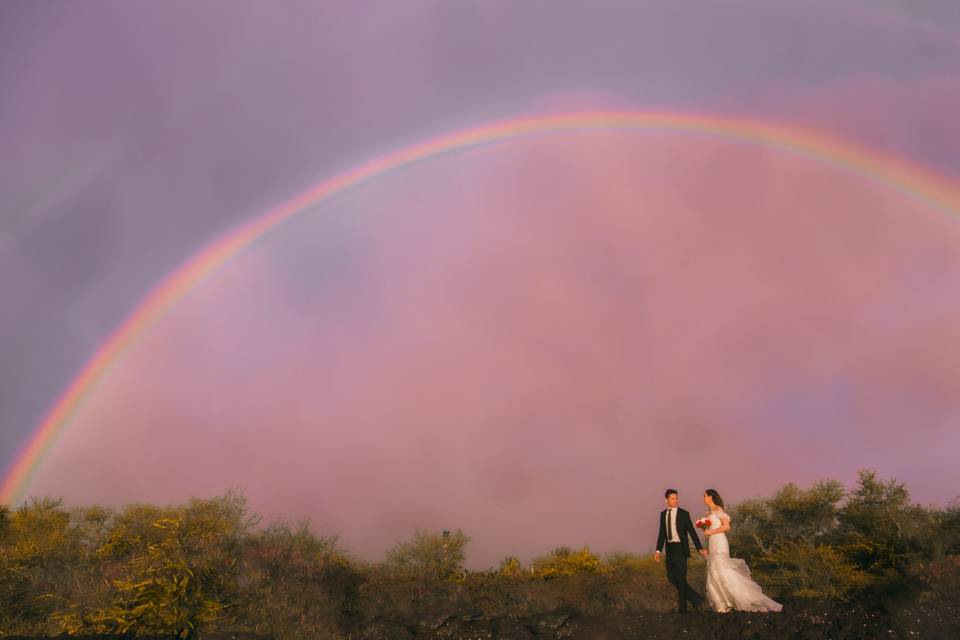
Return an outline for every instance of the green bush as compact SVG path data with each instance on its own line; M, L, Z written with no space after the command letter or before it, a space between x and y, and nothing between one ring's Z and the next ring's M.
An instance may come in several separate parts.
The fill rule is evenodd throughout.
M944 510L936 513L936 530L938 534L933 536L934 548L933 556L939 558L947 555L960 556L960 500L956 499Z
M6 512L5 534L0 552L0 568L3 602L0 602L0 620L4 628L15 629L21 628L36 629L42 633L57 630L48 620L66 604L78 585L82 582L84 554L77 531L71 527L70 513L63 508L61 500L44 498L31 500L13 512Z
M504 577L519 577L525 575L524 569L520 561L516 557L508 556L501 561L497 574Z
M802 543L793 546L780 546L760 558L753 567L758 579L774 593L787 594L795 597L846 602L871 583L871 577L852 563L840 552L827 546Z
M240 606L235 610L236 618L254 623L256 631L268 630L279 640L333 636L338 628L356 623L358 590L364 579L358 567L337 547L337 537L314 536L307 522L300 522L293 528L285 520L278 520L250 539L244 551L240 584Z
M563 608L598 615L611 610L669 610L675 597L666 581L664 567L645 555L612 552L601 559L587 547L577 550L561 547L524 565L510 556L489 571L468 573L463 567L469 538L460 530L450 535L421 531L388 551L384 562L367 564L350 558L338 545L337 537L314 535L307 522L291 526L281 519L260 530L237 491L224 496L172 506L134 504L117 511L96 506L66 509L60 500L33 499L16 509L0 506L0 634L47 635L58 633L161 633L189 639L205 631L271 633L280 640L307 638L321 640L348 637L373 620L408 617L438 624L451 615L540 616ZM746 560L767 592L774 596L858 604L895 606L909 596L923 603L953 602L960 591L960 504L938 509L911 504L906 486L864 470L849 494L836 481L821 481L807 488L787 485L768 498L749 500L732 507L731 552ZM689 564L688 581L696 587L704 582L704 562L694 555Z
M554 549L549 555L534 559L531 563L531 575L538 578L549 579L565 576L571 576L585 573L590 574L603 572L603 566L599 558L591 552L587 546L575 552L565 546Z
M603 559L604 570L608 572L624 572L642 575L649 575L662 576L665 571L664 566L660 563L655 562L650 555L645 555L641 556L636 554L621 552L613 552L605 555Z
M118 523L96 553L102 558L121 562L120 576L113 579L113 597L109 605L89 610L73 602L68 610L51 616L69 633L170 633L181 639L195 638L205 625L222 620L237 600L237 564L247 530L255 521L246 519L246 498L229 492L226 496L209 500L192 500L185 508L172 510L169 516L156 518L163 511L134 506L118 518ZM154 517L148 528L145 522Z
M470 538L459 529L451 534L446 535L439 533L417 530L412 539L399 543L387 552L385 565L409 575L425 578L445 579L452 578L462 578L465 572L463 566L466 556L465 550Z

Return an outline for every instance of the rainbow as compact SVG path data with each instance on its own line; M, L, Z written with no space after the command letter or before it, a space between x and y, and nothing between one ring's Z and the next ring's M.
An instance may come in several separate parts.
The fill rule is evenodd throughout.
M960 210L960 192L956 184L912 163L811 130L739 118L660 112L607 111L533 116L502 120L444 135L373 159L353 169L330 178L268 212L254 218L206 245L154 287L85 365L47 413L9 469L0 488L0 503L12 504L25 489L58 436L115 363L184 296L237 253L273 229L331 195L412 163L480 146L530 135L589 130L658 130L710 136L771 147L813 158L870 179L911 197L943 213L957 215Z

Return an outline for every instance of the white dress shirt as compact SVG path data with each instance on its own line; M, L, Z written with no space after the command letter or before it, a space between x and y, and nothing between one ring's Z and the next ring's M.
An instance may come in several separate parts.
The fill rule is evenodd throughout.
M667 541L672 542L680 542L680 539L677 530L676 518L678 509L676 508L669 508L667 516L670 518L670 526L672 531L673 537Z
M668 508L665 515L668 520L669 518L669 528L667 528L667 520L664 521L665 531L668 531L673 535L667 539L666 542L681 542L677 530L676 521L678 508Z

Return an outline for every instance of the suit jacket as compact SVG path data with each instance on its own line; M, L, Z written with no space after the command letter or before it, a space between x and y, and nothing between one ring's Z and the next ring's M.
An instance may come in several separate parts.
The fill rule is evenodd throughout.
M678 508L676 518L677 535L681 542L682 549L687 557L691 556L687 535L692 540L694 545L698 551L703 548L701 542L688 512L682 508ZM656 549L658 550L665 551L666 535L666 518L667 510L665 509L660 513L659 524L659 532Z

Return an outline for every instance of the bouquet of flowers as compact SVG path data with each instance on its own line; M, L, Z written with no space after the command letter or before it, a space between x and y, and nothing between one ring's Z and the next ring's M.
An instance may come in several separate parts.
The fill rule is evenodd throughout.
M708 517L703 517L698 519L695 523L695 527L703 530L707 530L711 527L712 523L711 519Z

